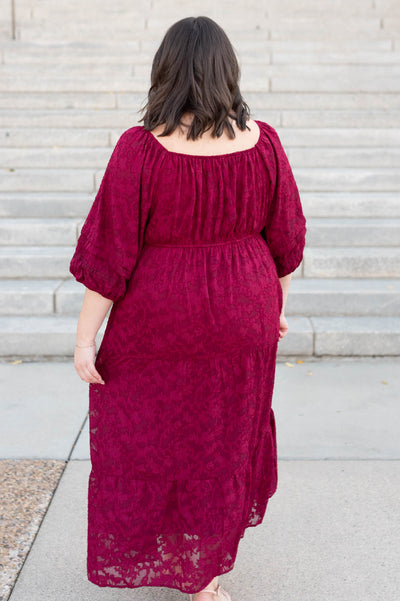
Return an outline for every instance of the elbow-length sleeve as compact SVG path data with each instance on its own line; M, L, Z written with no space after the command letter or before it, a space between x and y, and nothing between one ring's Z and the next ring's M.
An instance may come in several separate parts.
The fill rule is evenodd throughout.
M267 243L276 266L278 277L283 277L294 271L302 261L305 244L306 226L306 221L303 211L298 188L287 156L277 133L274 128L268 126L268 135L270 139L273 151L271 171L271 192L267 207L267 218L262 234Z
M141 179L143 152L142 142L135 134L136 127L132 127L121 135L110 157L98 191L81 230L69 268L76 280L110 300L117 301L125 296L128 281L134 269L142 242L140 211Z

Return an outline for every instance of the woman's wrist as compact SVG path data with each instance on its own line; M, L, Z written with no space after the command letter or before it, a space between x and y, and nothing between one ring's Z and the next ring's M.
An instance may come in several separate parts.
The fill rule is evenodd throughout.
M85 346L92 345L95 343L95 339L93 338L77 338L75 342L75 345L78 346Z

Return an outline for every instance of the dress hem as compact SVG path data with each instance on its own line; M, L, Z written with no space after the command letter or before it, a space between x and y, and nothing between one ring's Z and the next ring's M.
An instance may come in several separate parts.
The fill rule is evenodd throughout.
M126 584L121 585L113 584L101 584L90 577L90 573L87 573L87 580L100 588L122 588L132 589L148 587L149 588L165 588L173 590L177 590L185 594L195 594L204 588L215 578L226 574L230 572L234 569L239 548L240 541L243 539L247 529L257 527L263 522L269 501L275 493L277 489L277 485L274 491L266 498L264 510L256 523L249 523L245 526L244 526L241 534L237 542L235 551L230 562L230 566L226 568L221 572L205 579L203 584L195 590L184 590L177 586L170 586L163 584L139 584L134 586Z

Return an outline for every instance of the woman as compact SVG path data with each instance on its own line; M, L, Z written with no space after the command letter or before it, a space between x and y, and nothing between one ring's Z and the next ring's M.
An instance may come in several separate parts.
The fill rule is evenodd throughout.
M277 458L275 420L271 406L278 341L289 331L284 311L291 274L302 260L306 228L298 191L286 154L275 130L266 122L252 120L238 88L239 70L234 51L224 31L209 17L184 18L169 28L154 58L144 125L134 126L122 133L109 160L101 185L82 229L69 270L87 288L78 322L74 365L80 377L89 384L90 453L92 466L88 494L88 579L99 586L122 587L165 586L189 593L192 601L230 600L229 594L219 585L218 576L233 569L238 547L246 528L262 523L268 500L277 488ZM107 326L96 357L95 336L112 304Z

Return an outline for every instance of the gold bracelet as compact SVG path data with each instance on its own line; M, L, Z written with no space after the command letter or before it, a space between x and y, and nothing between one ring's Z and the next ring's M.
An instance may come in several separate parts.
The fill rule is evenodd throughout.
M80 345L76 344L75 346L79 348L87 348L93 346L95 346L96 343L94 342L88 345Z

